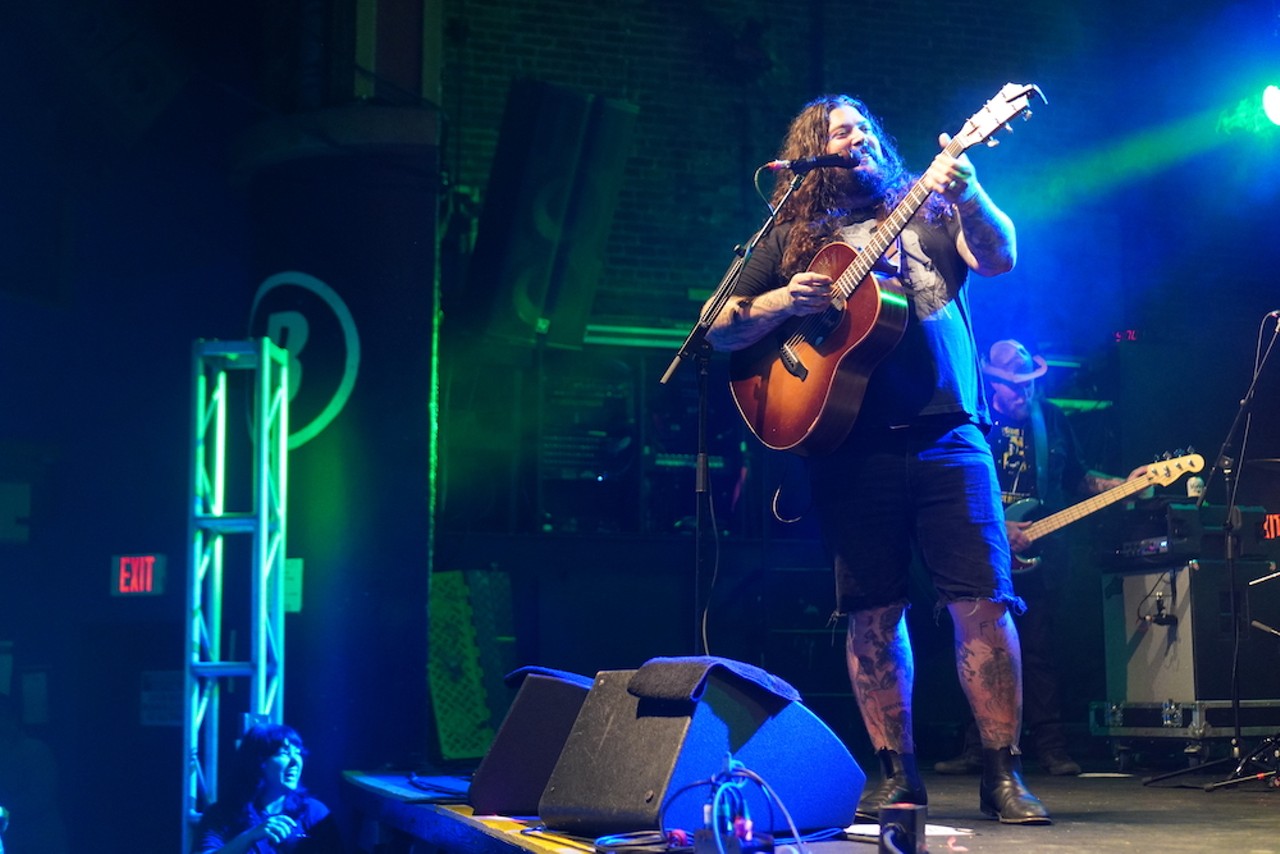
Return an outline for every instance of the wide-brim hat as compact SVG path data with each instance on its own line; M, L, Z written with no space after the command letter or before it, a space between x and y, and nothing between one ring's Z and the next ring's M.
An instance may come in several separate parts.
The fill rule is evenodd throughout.
M1003 339L992 344L988 354L982 361L982 371L989 376L1013 383L1022 383L1044 376L1049 366L1041 356L1032 356L1020 342L1012 339Z

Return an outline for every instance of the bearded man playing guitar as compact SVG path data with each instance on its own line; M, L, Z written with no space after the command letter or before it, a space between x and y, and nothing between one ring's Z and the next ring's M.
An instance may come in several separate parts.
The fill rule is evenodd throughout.
M863 102L842 94L814 99L793 119L778 156L790 161L836 154L857 162L856 168L817 168L803 179L777 214L777 225L746 260L732 297L709 323L707 339L717 350L733 351L731 373L737 405L757 436L772 447L794 450L809 458L811 493L836 576L836 613L848 617L847 663L858 708L884 774L857 806L859 819L877 821L879 808L892 802L928 803L917 767L912 726L913 657L905 619L912 548L917 548L938 592L937 611L945 607L954 619L957 672L982 736L980 811L1004 823L1050 824L1049 812L1022 779L1019 743L1022 710L1021 657L1013 616L1025 607L1011 585L1010 556L992 457L983 435L990 424L965 288L971 271L989 277L1012 270L1016 254L1014 225L980 186L965 150L1024 110L1031 87L1009 85L955 136L940 136L941 151L922 175L914 177ZM788 400L787 383L800 392L819 387L823 411L780 440L803 401ZM852 341L833 372L823 368L833 340ZM845 334L851 314L870 316L866 333ZM796 179L781 174L772 199L775 208Z

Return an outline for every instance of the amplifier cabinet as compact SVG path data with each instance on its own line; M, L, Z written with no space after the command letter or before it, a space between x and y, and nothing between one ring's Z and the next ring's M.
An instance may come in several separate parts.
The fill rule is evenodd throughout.
M1108 701L1115 703L1154 703L1230 699L1235 642L1232 624L1231 578L1225 561L1194 560L1181 565L1140 573L1115 573L1102 576ZM1280 638L1250 624L1255 621L1280 630L1280 578L1262 580L1276 569L1270 561L1236 560L1235 565L1239 635L1239 695L1241 699L1280 698Z

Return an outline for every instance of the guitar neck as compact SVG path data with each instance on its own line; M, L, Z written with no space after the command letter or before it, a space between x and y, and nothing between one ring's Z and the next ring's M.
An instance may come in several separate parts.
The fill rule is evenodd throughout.
M1034 541L1107 506L1143 491L1152 485L1146 478L1139 478L1121 484L1072 506L1044 517L1030 524L1024 531L1029 540Z
M877 261L884 255L928 197L929 192L921 178L916 181L906 195L880 225L876 228L867 244L850 264L836 282L836 289L847 298L869 275ZM965 148L956 140L952 140L945 149L950 156L957 157Z

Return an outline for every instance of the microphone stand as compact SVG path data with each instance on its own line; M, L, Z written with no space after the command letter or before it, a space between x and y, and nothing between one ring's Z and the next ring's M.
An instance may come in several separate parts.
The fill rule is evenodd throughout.
M1239 665L1241 641L1241 629L1239 615L1236 562L1238 542L1235 532L1240 522L1241 516L1236 497L1239 474L1236 463L1229 454L1232 441L1250 409L1259 378L1280 333L1280 319L1278 319L1271 341L1256 364L1253 375L1206 481L1205 488L1197 502L1197 510L1204 505L1215 472L1222 471L1227 500L1223 524L1224 558L1227 571L1233 646L1230 680L1230 699L1233 718L1233 731L1230 756L1199 766L1144 779L1144 785L1175 777L1193 770L1199 771L1225 764L1236 763L1233 772L1226 779L1203 785L1205 792L1246 782L1275 777L1277 772L1258 760L1269 752L1275 758L1277 737L1268 737L1258 748L1246 755L1242 751L1241 703L1239 681Z
M735 247L735 256L694 327L660 379L664 386L671 379L682 360L696 358L698 375L697 453L695 459L695 568L693 601L694 609L694 653L704 655L708 654L703 613L703 576L709 543L714 543L715 529L708 530L707 521L714 522L711 506L706 428L707 423L710 347L706 340L706 334L731 297L747 261L758 244L775 226L777 213L804 180L805 172L797 172L777 206L773 208L761 227L744 246Z

